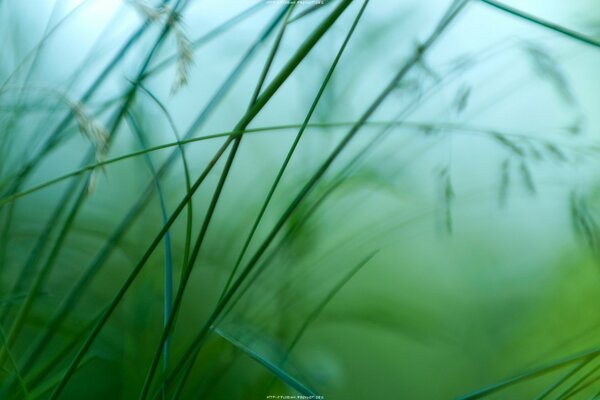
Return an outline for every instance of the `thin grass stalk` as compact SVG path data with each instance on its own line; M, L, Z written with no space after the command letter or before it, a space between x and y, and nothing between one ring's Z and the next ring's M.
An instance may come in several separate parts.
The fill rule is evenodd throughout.
M29 59L33 58L32 64L29 69L28 75L37 62L40 52L46 43L58 29L83 7L84 7L89 0L84 0L71 10L53 26L50 29L51 16L46 27L42 38L39 43L30 50L13 70L4 82L0 86L0 90L6 87L14 78L18 72L25 67ZM56 2L52 12L53 14L55 9L58 2Z
M64 361L67 356L75 350L78 343L84 339L86 334L91 330L96 322L100 319L102 312L100 312L80 329L75 333L73 337L66 346L54 353L49 359L50 361L45 365L29 373L29 378L25 381L34 388L36 386ZM6 393L3 392L3 394L0 398L5 397Z
M553 391L557 389L570 378L592 361L595 358L590 357L583 360L568 371L564 374L557 380L550 385L534 398L534 400L542 400L548 397Z
M32 348L26 365L31 365L35 359L39 356L52 336L54 331L83 293L99 269L108 258L115 246L144 208L152 193L155 186L151 180L142 194L107 240L84 274L73 287L59 307L57 312L50 320L49 327L41 338ZM279 13L274 19L269 27L255 42L229 75L208 104L196 119L186 133L185 138L189 139L210 114L216 105L225 95L251 59L260 44L265 40L276 25L278 20L283 17L283 13ZM176 158L177 152L174 151L162 166L157 173L159 177L163 175L171 164ZM205 172L209 172L218 159L218 157L210 162ZM226 149L229 143L225 143L218 151L219 157ZM230 136L239 133L230 133Z
M47 243L47 239L60 218L64 209L63 205L68 203L72 196L76 193L77 183L73 183L64 193L59 205L52 214L33 248L24 268L21 269L21 273L15 284L11 293L19 289L27 274L34 266L35 262L41 258L41 255ZM147 22L136 31L102 72L87 90L78 103L83 104L89 100L107 77L118 64L119 60L128 52L148 27ZM11 194L17 192L29 174L38 163L40 163L44 155L43 152L47 145L59 135L70 123L74 119L74 114L70 111L53 131L43 147L42 151L30 160L17 175L12 185L6 193ZM8 309L0 316L0 320L4 321L7 316ZM10 218L3 229L9 229L10 223ZM167 4L170 0L163 0L161 4ZM13 214L12 206L9 212L9 217Z
M141 84L141 89L159 106L166 118L176 139L178 150L181 156L183 165L186 189L186 192L189 192L191 187L191 181L189 163L183 145L181 144L182 140L175 123L172 117L165 107L154 94L142 85ZM187 206L186 235L184 250L183 265L186 265L189 257L191 242L191 234L193 223L193 205L190 201Z
M360 10L344 40L335 57L322 83L296 136L283 162L254 222L225 285L219 298L222 299L229 288L235 276L258 227L263 217L275 191L276 190L299 143L322 96L353 33L368 3L364 2Z
M167 231L164 237L165 247L164 289L163 310L163 323L165 326L169 318L172 302L173 270L171 235L170 231ZM156 173L156 169L149 155L146 153L145 157L147 164L155 182L158 195L160 211L164 224L168 219L168 215L165 197L159 180ZM128 113L128 119L133 131L138 138L143 148L148 148L147 143L140 126L133 114ZM163 371L168 368L169 353L170 347L168 336L164 343Z
M361 117L358 122L346 135L302 189L284 212L239 276L234 282L225 296L218 303L172 373L171 377L175 377L190 360L195 360L209 333L230 299L233 297L264 253L292 213L329 168L332 163L348 144L362 126L379 107L382 103L404 77L421 58L462 9L466 5L466 1L460 1L454 3L431 35L417 50L414 54L392 79L386 87L369 107Z
M600 355L600 348L597 347L550 363L546 365L525 372L502 381L485 387L459 397L458 400L470 400L483 398L511 386L527 380L535 378L576 362Z
M8 346L7 338L3 328L0 326L0 337L2 342L2 346L6 349L7 358L14 372L16 378L23 393L25 399L30 400L30 393L24 380L22 375L19 370L19 367L15 358L13 354L10 350Z
M141 156L145 154L175 147L181 147L188 144L236 135L233 131L223 132L205 135L199 137L175 141L132 152L90 164L65 174L33 186L15 194L0 198L0 206L12 203L16 200L64 181L72 177L122 161ZM498 135L520 139L534 140L544 144L557 144L552 141L524 134L507 133L489 128L462 124L440 123L433 124L429 123L401 121L367 121L364 125L373 127L384 126L392 126L413 129L449 130L466 133L485 134L489 136ZM244 135L281 130L300 129L304 124L286 124L280 125L249 128L237 134ZM309 123L306 128L335 128L352 127L357 121L343 121L340 122Z
M198 256L221 193L234 159L241 144L242 135L237 135L233 141L233 145L223 171L222 172L208 209L189 261L181 279L177 295L173 304L173 315L166 323L156 352L147 374L145 380L141 393L140 399L145 399L149 391L156 369L159 360L161 356L161 350L166 342L171 331L174 327L175 320L175 316L178 312L195 262ZM287 4L286 9L286 16L283 21L281 28L275 40L251 99L249 109L255 104L269 71L284 34L288 19L295 6ZM166 385L163 385L163 393L166 392ZM242 130L246 128L244 125L238 128Z
M177 388L176 389L176 395L179 395L182 391L184 386L193 366L193 362L187 365L183 377L180 382ZM255 103L261 87L264 80L265 79L268 68L265 68L262 75L258 85L253 96L253 100L251 102L251 106ZM268 62L269 66L272 61L272 59L277 49L279 42L280 41L284 31L286 25L285 23L280 31L280 35L273 48L271 56ZM318 99L313 103L313 105L311 111L310 113L309 111L309 116L306 121L305 121L301 130L301 132L303 132L309 119L312 112L316 106ZM326 85L326 83L322 85L322 86L318 96L317 96L319 99ZM236 149L235 145L239 144L238 140L240 140L241 136L238 138L236 138L236 142L234 144L234 149ZM361 9L361 10L359 14L360 16L364 10L366 3L365 3ZM235 274L235 270L236 268L235 267L233 271L230 275L230 279ZM352 27L351 30L353 31L356 25L357 21L356 19L355 22ZM336 64L339 59L339 57L340 53L336 59ZM249 241L248 240L245 246L246 248L249 243ZM331 70L329 76L328 74L328 78L331 76L332 70ZM344 43L344 48L347 41L348 37ZM282 174L282 170L279 176L279 178L280 178ZM235 153L232 152L232 156L235 156ZM229 284L229 280L226 285L227 287ZM257 226L255 226L253 230L255 230ZM292 10L293 9L290 9L290 14ZM260 220L261 214L258 219ZM287 17L286 19L286 23L287 23ZM288 158L287 162L288 160L289 162L289 156ZM223 295L222 293L221 297L221 299ZM166 383L163 383L163 387L164 385ZM296 143L294 144L297 144L297 140ZM289 18L289 13L288 16ZM220 298L219 301L221 300Z
M53 131L42 147L42 149L29 160L21 170L12 186L7 192L10 193L16 191L23 181L44 158L57 143L60 133L72 122L74 117L72 113L68 113ZM149 21L145 21L142 25L129 39L118 52L85 92L78 103L84 104L90 99L105 80L138 40L140 39L143 34L151 25ZM161 5L165 5L174 0L161 0Z
M205 170L193 186L191 191L184 198L177 207L169 219L155 238L140 261L133 270L119 291L86 341L81 347L65 373L62 379L53 392L50 399L56 399L60 394L74 373L77 367L112 313L120 302L154 250L158 245L164 235L173 223L199 186L234 138L232 134L217 152ZM285 81L320 38L337 19L349 4L351 0L344 0L303 44L293 57L287 63L269 85L248 112L244 115L237 127L247 126ZM242 129L236 128L234 132L239 135Z
M215 329L215 333L237 348L271 372L271 374L304 396L310 396L310 398L315 398L320 397L316 392L277 366L267 360L259 354L248 347L238 340L232 337L223 331L217 328Z
M597 365L589 371L584 374L580 377L557 396L556 400L564 400L569 398L573 396L577 391L577 389L584 385L582 383L600 369L600 365Z
M33 304L33 299L41 287L52 270L52 267L62 247L62 245L87 195L87 187L90 177L88 175L66 220L63 225L56 241L45 264L37 274L31 286L26 299L19 310L17 316L13 322L7 338L8 345L12 346L18 335ZM108 148L115 135L122 120L133 101L137 88L136 84L129 92L127 97L123 105L115 116L112 128L108 137L106 147ZM139 81L170 30L170 24L167 23L163 29L158 39L146 58L138 74L137 82ZM95 151L91 151L87 158L91 158L95 156ZM180 4L182 0L176 0L175 9ZM4 358L4 353L0 352L0 361ZM59 207L64 206L60 203Z
M281 367L285 365L291 353L309 327L318 317L330 302L349 281L365 266L372 260L379 251L378 249L369 254L352 268L337 283L318 304L304 321L285 351L284 358L280 362Z
M31 287L28 296L20 310L11 328L8 338L8 344L12 345L18 334L33 303L33 299L41 286L52 270L52 266L58 255L64 241L87 195L87 186L90 178L88 176L80 190L75 202L74 206L70 212L64 224L45 264L37 274ZM133 101L137 87L135 84L130 91L123 105L115 116L112 129L107 140L107 148L108 148L116 133L122 120ZM144 63L138 76L141 77L157 50L160 44L165 38L170 28L168 23L163 30L159 39L149 54ZM96 150L92 150L86 159L93 159ZM64 206L61 203L59 207Z
M216 37L226 32L233 27L261 10L267 3L266 1L262 1L251 6L227 20L199 38L192 41L191 46L193 50L196 50L209 42ZM176 54L169 57L152 68L146 73L146 77L152 76L168 67L178 59Z
M339 292L364 266L370 262L373 257L377 254L379 250L372 252L353 267L343 276L309 314L304 320L302 324L287 347L282 358L277 364L280 368L284 369L291 353L312 323L315 321L331 301ZM275 383L273 379L267 388L266 393L269 393Z
M163 326L166 326L172 305L173 270L171 266L166 264L164 283L164 315ZM185 238L183 262L182 270L188 262L190 253L191 239L193 224L193 206L191 200L187 205L186 232ZM148 90L142 86L142 88L161 109L166 116L177 141L181 141L180 136L177 131L174 121L164 105ZM183 146L179 144L178 149L181 155L184 170L186 189L186 193L189 193L191 186L191 180L189 171L189 167ZM166 374L168 366L170 341L167 337L164 347L163 369ZM168 220L166 209L164 206L164 200L161 200L163 217L163 223ZM158 176L154 170L154 180L158 182ZM163 397L166 397L166 393L163 392Z
M576 41L598 48L600 48L600 42L591 37L582 34L578 32L540 18L504 4L493 0L476 0L503 12L532 23L565 36Z
M219 104L227 91L228 91L260 47L269 37L285 16L287 12L287 7L282 7L260 35L258 39L254 42L242 57L234 69L230 74L226 80L212 97L201 113L195 120L188 130L190 133L198 130L204 123L207 118ZM261 109L263 105L256 109ZM236 135L240 133L237 131Z
M203 222L190 256L187 266L183 273L175 299L173 303L173 310L164 327L159 343L158 349L155 354L146 375L139 399L146 399L150 389L158 363L161 357L164 346L170 334L175 321L175 317L178 313L194 264L198 256L209 226L211 220L215 210L227 176L230 170L234 158L240 144L240 140L234 140L233 145L220 177ZM166 382L163 382L163 394L167 389Z
M291 18L290 19L288 23L293 23L323 8L323 6L331 4L333 2L330 0L324 0L322 1L324 2L315 4L309 7L303 11L298 13L297 15Z

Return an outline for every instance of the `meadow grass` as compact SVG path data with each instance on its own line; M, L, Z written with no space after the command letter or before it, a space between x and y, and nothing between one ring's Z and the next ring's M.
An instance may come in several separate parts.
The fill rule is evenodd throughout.
M246 391L243 398L264 398L279 391L311 396L345 393L311 378L320 367L316 364L304 368L294 356L297 348L358 273L381 258L385 241L370 240L367 229L358 233L367 243L345 251L337 269L332 261L356 237L338 235L342 228L320 236L309 228L327 219L323 210L329 203L343 208L342 188L350 188L347 198L360 197L369 184L394 192L394 178L380 178L378 166L385 169L389 138L419 139L434 149L433 140L450 141L449 152L437 157L431 186L437 195L433 206L400 221L402 227L439 213L444 241L461 232L461 214L456 211L464 196L452 149L454 139L482 139L500 155L493 192L497 209L509 208L517 186L529 197L541 196L545 184L538 179L540 164L578 166L599 156L595 141L577 142L580 126L568 127L548 138L526 129L514 130L460 121L439 121L427 107L456 85L453 99L443 105L444 111L458 117L470 111L484 85L459 83L469 71L508 52L504 44L481 52L478 62L461 64L442 73L430 61L432 52L473 7L483 7L592 49L600 47L593 37L492 0L452 0L426 36L408 49L401 64L361 101L362 110L348 120L323 118L327 94L336 92L339 76L352 67L352 45L380 2L340 0L309 6L260 2L233 15L196 39L189 39L185 20L194 0L165 0L153 6L138 1L126 6L139 11L139 22L85 86L79 78L95 59L91 50L65 90L37 85L34 80L45 61L45 49L61 31L91 0L86 0L59 18L57 2L38 42L6 71L2 70L0 96L15 103L2 121L0 203L1 218L0 249L3 294L0 318L2 383L0 398L75 398L93 380L107 392L87 393L95 399L110 393L121 398L226 398L217 389L229 385L232 394ZM472 391L469 378L444 392L467 400L499 395L527 386L517 398L569 398L598 391L598 347L592 347ZM171 101L184 95L197 70L194 65L219 64L219 60L206 60L200 51L269 9L271 16L204 103L192 96L191 107L196 113L184 131ZM126 213L115 213L114 221L70 275L64 260L72 256L71 242L81 235L82 220L106 187L105 178L139 159L147 181L136 176L133 201L125 201ZM280 96L328 41L336 43L313 87L307 84L308 106L300 111L301 123L261 124L262 118L285 100ZM296 133L280 150L281 157L260 180L265 194L248 195L236 176L255 137L275 141L287 131ZM565 204L572 226L594 261L598 254L598 232L594 193L574 185ZM543 47L527 41L522 45L534 71L568 107L578 110L579 100L559 62ZM129 323L147 328L131 335L139 344L122 357L136 363L135 372L123 362L119 367L127 377L117 385L101 368L111 351L103 352L104 338ZM46 217L40 220L25 254L15 255L11 244L22 220L22 205L42 203ZM18 134L28 117L28 102L49 100L49 118L32 125L36 145L22 147ZM56 154L76 148L77 131L86 141L75 168L48 176L42 173ZM210 134L211 119L226 112L232 95L242 97L243 109L228 112L229 130ZM301 152L311 134L323 139L311 165L298 174ZM223 223L222 212L246 208L253 210L238 221L245 226L233 240L222 234L236 219L235 213ZM246 328L250 307L272 312L271 317ZM217 262L222 278L210 281L212 252L223 253ZM260 372L237 373L237 367L248 360L257 365ZM126 132L131 134L133 147L116 156ZM305 286L303 282L330 272L322 286ZM478 109L481 114L505 100L502 94ZM333 248L323 250L317 240L303 247L298 244L312 235ZM248 94L233 90L254 74ZM377 202L366 218L377 229L377 218ZM166 121L167 133L153 126L153 117ZM131 78L119 75L133 56ZM168 84L156 88L155 79L171 73ZM257 300L256 293L271 283L275 288ZM182 176L183 184L173 191L174 173ZM114 274L113 284L105 287L98 280ZM154 223L152 231L139 227L149 217ZM43 291L61 295L46 304ZM198 303L198 313L187 310L191 298ZM90 310L80 322L77 307ZM390 393L391 397L410 398L410 393ZM190 145L197 142L205 153L194 152ZM124 268L115 260L123 254L127 262ZM100 303L94 303L97 290L104 292ZM160 280L158 293L147 289ZM274 334L262 340L261 328ZM365 173L367 184L361 184L360 173ZM301 41L294 37L302 25ZM0 12L10 9L0 1ZM355 399L368 392L357 390ZM140 308L130 311L137 300Z

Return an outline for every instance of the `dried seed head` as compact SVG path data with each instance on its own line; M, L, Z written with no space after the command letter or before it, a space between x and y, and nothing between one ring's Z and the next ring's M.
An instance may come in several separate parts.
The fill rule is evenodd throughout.
M534 70L540 77L549 81L554 86L556 90L566 102L572 105L576 105L576 100L569 82L567 76L561 68L560 64L550 52L538 44L529 42L524 44L524 51L528 54Z
M193 55L193 50L190 41L184 31L180 21L173 26L177 49L177 73L171 89L171 94L176 93L181 88L188 84L189 68L194 64Z
M71 108L79 127L80 132L90 140L94 145L96 149L96 156L97 162L104 158L108 138L108 134L101 124L87 115L80 103L71 103Z
M151 22L156 22L168 17L167 23L174 33L177 49L177 71L176 76L171 88L171 94L175 94L179 89L187 85L190 67L193 63L193 51L190 40L185 33L183 26L181 15L168 6L164 5L154 8L147 3L141 0L132 0L133 6L147 19Z
M144 1L139 0L135 0L131 2L132 4L144 18L151 22L156 22L160 20L164 16L168 14L168 10L166 6L160 6L156 8Z

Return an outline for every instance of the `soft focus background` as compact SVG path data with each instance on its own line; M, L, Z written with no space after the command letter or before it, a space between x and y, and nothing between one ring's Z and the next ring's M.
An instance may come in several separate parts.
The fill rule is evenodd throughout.
M593 1L505 1L506 10L480 0L469 0L415 63L410 61L455 1L369 0L233 278L238 278L292 201L399 70L408 64L408 72L284 222L248 276L243 278L199 348L190 347L215 309L272 184L363 2L353 0L249 124L212 213L210 203L225 172L229 148L217 162L185 208L153 252L146 252L187 193L186 175L194 184L247 110L267 60L275 48L263 91L341 0L305 3L200 0L184 1L174 10L149 3L114 0L0 0L0 267L1 398L138 399L189 262L192 269L147 398L262 399L275 395L318 393L328 399L451 399L507 382L485 396L498 399L593 398L600 390L599 237L600 77L600 11ZM141 259L143 268L113 310L109 306ZM196 260L188 257L207 218L209 223ZM76 365L70 364L95 327L100 328ZM180 365L191 350L198 350L194 363ZM210 138L173 145L179 138ZM279 46L274 46L285 23Z

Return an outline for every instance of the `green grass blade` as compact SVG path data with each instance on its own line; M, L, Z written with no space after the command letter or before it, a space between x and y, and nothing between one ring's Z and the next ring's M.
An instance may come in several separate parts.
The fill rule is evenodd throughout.
M191 46L195 51L208 43L213 39L224 33L262 9L268 2L263 1L249 7L238 14L227 20L204 35L197 39L192 41ZM172 55L151 69L145 74L148 76L152 76L168 67L177 60L177 55Z
M25 278L25 274L33 269L47 243L47 239L61 216L63 211L63 205L68 204L72 196L76 193L79 182L73 182L70 186L64 193L59 205L55 210L45 226L42 234L38 239L22 271L13 288L13 292L18 291L23 286ZM95 92L118 64L120 57L124 56L141 36L147 28L147 24L144 24L128 41L120 50L116 56L103 71L81 98L80 103L85 103ZM36 164L40 162L43 156L33 157L33 161L29 163L20 171L9 190L8 193L13 193L17 191L24 181L26 177L33 169ZM50 136L46 143L47 145L71 122L74 117L73 113L69 112ZM26 312L22 313L25 310L22 308L14 325L18 329ZM90 151L83 164L89 164L93 158L93 151ZM14 339L12 328L8 338L10 344ZM6 223L5 229L9 229L10 223ZM6 317L6 312L2 316L3 321ZM9 217L12 213L12 207L9 211ZM164 5L170 0L164 0ZM29 307L29 304L25 304L24 307Z
M184 270L173 306L173 316L167 320L156 352L145 379L144 385L141 392L140 398L144 399L147 397L161 354L163 348L174 325L175 320L175 316L178 312L195 262L198 256L207 231L221 194L224 185L241 142L242 135L238 135L233 140L233 145L213 195L189 260L188 264ZM260 92L272 63L283 36L288 18L295 5L286 5L282 10L286 16L282 23L282 26L276 38L261 74L250 102L250 107L253 106ZM167 385L163 385L165 392Z
M363 259L348 271L327 294L303 322L303 323L286 349L284 358L281 362L281 365L284 365L292 351L298 343L308 328L318 317L331 301L350 280L366 265L372 260L379 251L377 250L372 252Z
M592 38L575 31L542 19L530 14L526 13L497 1L493 0L477 0L479 1L501 11L542 27L561 34L569 38L588 45L598 48L600 48L600 42Z
M300 129L297 134L283 162L254 222L231 272L221 294L221 300L229 288L235 276L258 227L271 200L273 195L277 188L302 136L305 131L320 100L354 31L368 3L364 2L360 10L335 57L312 103Z
M170 231L167 231L164 236L165 248L164 288L163 313L164 322L165 326L170 316L172 300L173 274L172 248ZM165 196L161 186L160 181L157 175L155 166L148 154L145 157L149 169L153 177L158 195L161 216L165 224L168 220L168 216ZM132 113L128 113L128 119L133 132L135 133L143 148L147 148L147 142L141 128ZM165 371L168 366L169 353L170 345L168 336L164 344L164 363L163 365Z
M11 326L7 339L9 346L13 344L20 332L25 322L27 316L33 305L33 300L52 271L54 263L56 260L79 211L87 196L87 184L91 176L88 175L84 182L68 215L59 232L58 237L44 265L36 275L28 293L28 297L21 306L14 321ZM118 130L120 123L133 101L136 91L137 85L130 89L130 90L124 103L115 115L112 126L107 141L106 147L109 148ZM165 39L170 30L171 26L168 22L163 28L156 42L149 52L144 61L137 76L136 82L139 82L154 56ZM92 149L86 158L89 159L95 157L95 149ZM4 353L0 353L0 360L1 360ZM59 204L58 207L63 207L63 204ZM177 0L176 6L181 1Z
M566 400L571 398L577 394L590 386L599 380L600 380L600 376L595 377L586 382L584 381L587 379L600 369L600 365L595 367L581 377L558 396L555 400ZM593 398L593 400L597 398L599 394L597 392Z
M289 374L242 343L224 332L217 327L214 332L254 360L261 364L275 376L283 382L304 396L319 396L316 392L311 389Z
M32 63L27 74L29 76L38 59L38 57L42 49L54 34L73 16L91 0L84 0L78 4L63 17L56 24L50 28L51 17L49 21L42 38L24 57L0 86L0 90L4 89L14 78L17 74L20 71L25 67L29 59L33 59ZM55 2L55 10L57 4Z
M176 147L182 148L183 145L231 136L253 134L272 131L296 129L302 128L303 124L286 124L271 126L248 128L239 132L231 131L209 134L194 138L184 139L159 145L111 158L84 166L78 169L10 195L0 198L0 207L12 203L16 200L84 173L149 153ZM544 144L550 142L546 140L529 136L504 133L489 128L472 126L460 124L435 124L394 120L392 121L368 121L363 125L374 127L380 126L387 127L402 127L410 129L438 129L451 130L466 133L482 133L494 138L501 137L519 137L531 140L537 140ZM307 124L307 128L335 128L352 127L357 121L344 121L342 122L331 122L311 123ZM379 139L383 133L379 133L375 138Z
M115 246L133 222L140 214L151 195L155 186L153 182L150 182L143 193L108 239L82 277L74 286L60 306L56 314L51 318L48 329L32 349L28 361L29 365L39 356L52 336L54 331L85 290L99 269L107 259ZM195 131L204 121L228 91L252 58L259 46L270 32L268 28L255 42L220 87L209 103L203 110L186 133L185 138L189 139ZM162 176L174 160L177 153L173 152L159 170L157 175ZM221 154L226 150L227 144L217 152ZM213 165L218 161L218 157L208 164ZM277 19L274 19L271 25L276 26ZM210 166L206 172L210 172Z
M176 139L178 150L181 157L184 171L186 188L186 192L189 192L191 188L191 181L189 164L182 142L181 136L178 132L176 125L172 117L166 108L158 98L150 91L142 85L139 86L159 107L165 116ZM192 202L189 202L187 208L186 235L184 250L183 265L186 265L189 257L191 238L191 234L193 223L193 206ZM156 179L159 177L157 172Z
M469 400L482 398L490 395L513 385L527 380L532 379L561 368L565 366L581 360L600 355L600 348L597 348L564 358L520 374L497 383L487 386L458 398L458 400Z
M0 336L2 341L2 345L7 355L7 357L10 363L20 387L24 395L24 398L28 400L31 399L29 391L21 373L18 366L16 359L13 354L9 347L6 335L3 328L0 327Z
M24 166L19 173L17 178L7 193L12 193L18 190L21 184L34 169L57 144L60 140L60 133L72 122L74 117L72 113L68 113L53 131L48 138L40 150ZM84 104L91 98L102 84L110 75L113 70L141 37L145 31L149 28L150 24L146 21L138 28L125 44L121 48L81 97L79 103ZM161 4L166 4L171 0L163 0Z
M103 316L86 341L81 347L61 381L52 394L51 398L58 397L73 374L81 360L92 344L104 325L127 291L164 235L197 189L233 139L232 135L217 152L205 170L193 186L191 191L182 200L169 219L155 238L140 261L135 267L107 309ZM233 132L239 132L251 121L285 81L318 40L337 19L349 4L350 0L341 3L304 43L257 100L254 106L244 115Z
M534 400L542 400L548 397L548 395L558 388L570 378L574 375L593 360L593 358L588 358L583 360L567 372L556 381L543 390L540 394L535 397Z
M333 162L352 139L361 127L380 106L389 94L393 92L403 78L421 58L424 53L432 46L435 41L466 5L466 1L456 1L451 7L445 16L423 45L419 47L415 53L391 80L385 88L370 105L357 122L336 147L304 186L281 216L273 228L267 236L227 293L215 307L212 313L171 375L176 376L190 359L195 359L213 325L219 317L224 308L244 282L282 227L290 216L328 169Z

